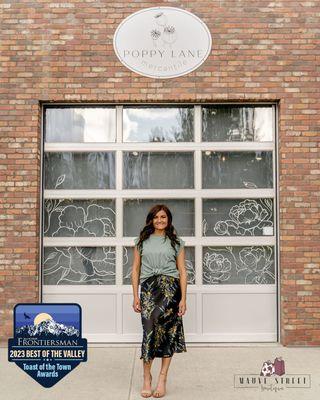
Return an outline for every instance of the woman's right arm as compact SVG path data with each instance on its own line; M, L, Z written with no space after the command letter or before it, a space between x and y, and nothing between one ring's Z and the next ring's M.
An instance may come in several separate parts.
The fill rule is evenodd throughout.
M139 252L136 246L134 246L134 258L132 266L131 283L132 283L133 293L134 299L138 299L139 297L138 291L140 275L141 261L141 257Z

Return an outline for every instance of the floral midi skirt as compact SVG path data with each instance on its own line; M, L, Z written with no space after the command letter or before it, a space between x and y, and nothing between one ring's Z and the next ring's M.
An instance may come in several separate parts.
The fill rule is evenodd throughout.
M141 309L141 318L143 330L143 338L141 348L141 358L145 362L149 362L155 357L171 357L174 353L187 352L186 348L184 334L182 316L178 316L179 307L179 303L181 299L180 279L162 274L152 276L145 280L141 285L140 299Z

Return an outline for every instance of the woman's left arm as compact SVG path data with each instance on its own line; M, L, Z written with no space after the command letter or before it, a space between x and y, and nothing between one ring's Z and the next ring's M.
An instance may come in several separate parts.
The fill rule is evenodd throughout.
M185 266L185 251L183 247L176 258L176 264L179 271L180 277L181 296L181 300L179 304L179 311L178 315L184 315L186 311L186 302L187 282L187 272Z

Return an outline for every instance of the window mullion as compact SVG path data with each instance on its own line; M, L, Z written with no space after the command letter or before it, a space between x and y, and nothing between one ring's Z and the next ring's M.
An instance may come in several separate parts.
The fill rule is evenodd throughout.
M195 187L197 191L195 197L195 232L196 244L194 248L195 252L195 285L202 285L202 247L201 243L202 229L202 195L201 191L202 185L202 159L201 149L199 148L194 150L194 165ZM201 141L202 131L201 133L202 125L201 106L197 105L195 107L195 143L200 145Z
M121 239L123 236L123 225L122 221L123 217L123 198L118 194L122 191L123 173L123 151L121 148L116 150L116 160L115 177L116 181L115 200L116 224L116 238L117 242L116 247L116 285L122 285L123 267L122 263L123 259L122 255L123 249L121 244ZM123 136L123 124L122 120L123 106L116 106L116 142L121 144ZM117 299L118 303L121 301L121 297L118 295ZM122 329L118 320L118 329Z

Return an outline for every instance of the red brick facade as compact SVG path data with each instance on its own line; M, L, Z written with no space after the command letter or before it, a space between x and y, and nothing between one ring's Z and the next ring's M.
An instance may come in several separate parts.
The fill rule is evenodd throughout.
M278 142L279 167L280 227L281 341L283 345L320 345L320 289L319 200L320 172L318 148L319 138L319 23L320 3L316 1L206 1L113 2L76 0L64 1L39 0L24 2L3 1L0 5L1 38L0 43L0 144L0 193L1 222L0 227L0 312L2 341L12 335L12 317L14 304L22 302L37 302L39 298L39 259L41 120L41 101L78 102L205 102L279 101ZM192 73L175 79L157 80L137 75L120 64L113 50L113 35L118 24L128 15L140 9L159 5L183 8L199 16L208 26L212 35L212 53L203 65Z

